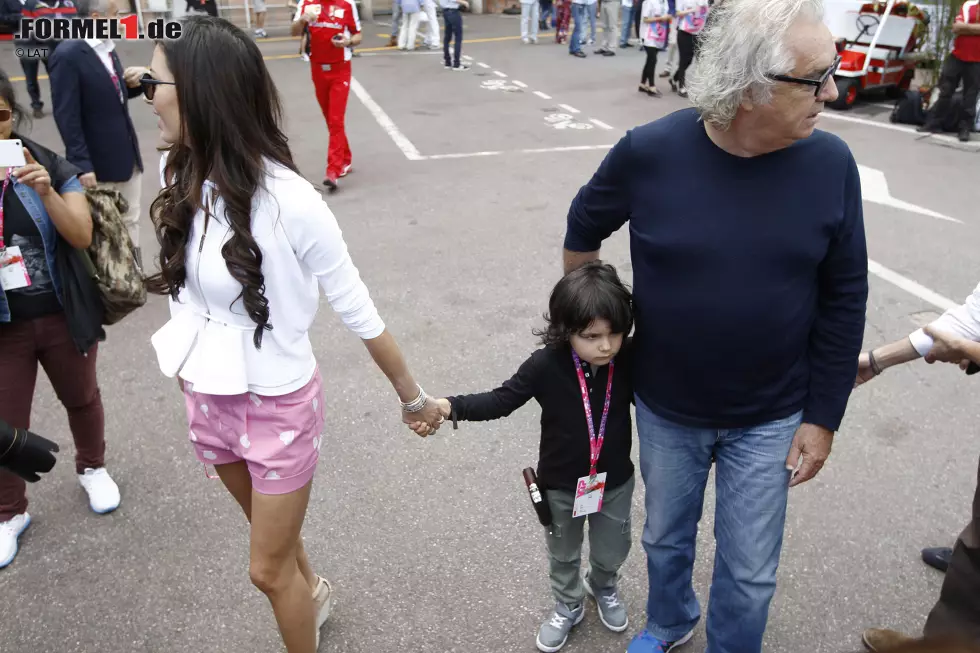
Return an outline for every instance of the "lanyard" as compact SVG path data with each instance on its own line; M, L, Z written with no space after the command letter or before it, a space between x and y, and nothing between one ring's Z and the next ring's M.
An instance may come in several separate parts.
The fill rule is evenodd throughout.
M590 398L581 361L577 354L573 349L572 354L575 364L586 416L590 440L590 480L595 478L597 465L604 439L611 398L614 369L614 360L610 360L606 394L598 434L596 435Z
M7 168L5 177L2 188L0 191L0 252L5 251L6 247L3 239L4 225L4 213L3 202L7 188L10 182L12 168Z

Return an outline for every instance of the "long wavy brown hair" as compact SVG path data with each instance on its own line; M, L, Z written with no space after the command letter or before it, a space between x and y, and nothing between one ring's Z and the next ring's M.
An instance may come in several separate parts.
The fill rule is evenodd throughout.
M160 249L160 272L146 279L147 291L176 299L187 278L186 253L192 222L198 210L205 208L202 188L207 179L214 184L225 205L225 217L233 234L221 251L229 273L242 287L240 298L249 317L257 325L252 340L259 349L264 331L272 329L262 267L262 253L251 232L252 199L263 184L267 159L298 172L281 126L283 113L279 94L254 41L225 19L210 17L191 17L184 20L181 38L159 42L175 81L181 125L179 141L171 146L165 170L166 184L151 205L150 212Z

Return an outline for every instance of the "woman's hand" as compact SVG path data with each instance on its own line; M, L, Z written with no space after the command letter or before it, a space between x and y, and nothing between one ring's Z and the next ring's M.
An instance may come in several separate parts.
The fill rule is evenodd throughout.
M24 166L16 169L13 173L14 178L21 183L29 186L42 198L46 197L52 192L51 179L47 170L35 160L27 148L23 148L23 150L27 164Z

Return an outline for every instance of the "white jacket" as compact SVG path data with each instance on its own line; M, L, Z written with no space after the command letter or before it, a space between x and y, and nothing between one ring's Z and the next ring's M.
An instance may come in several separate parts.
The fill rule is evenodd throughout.
M195 391L207 394L232 395L250 392L261 395L282 396L303 387L314 375L316 362L308 335L319 305L318 285L348 328L363 339L373 339L386 329L351 258L336 219L314 186L294 172L269 161L264 187L253 196L251 231L263 255L262 266L272 329L264 331L260 350L253 345L254 325L238 296L242 286L229 274L220 249L231 237L223 200L217 197L206 233L203 209L194 216L186 251L186 282L176 302L170 301L171 320L151 337L162 373L170 377L177 376L193 384ZM167 157L161 159L161 185ZM203 193L217 189L207 181Z

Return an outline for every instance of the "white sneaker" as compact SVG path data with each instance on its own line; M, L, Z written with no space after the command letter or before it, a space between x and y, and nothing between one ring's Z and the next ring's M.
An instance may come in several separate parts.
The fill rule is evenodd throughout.
M319 648L320 634L320 630L328 618L331 610L332 594L332 587L326 579L318 576L318 582L316 590L313 595L314 604L316 612L316 647Z
M13 561L17 554L19 546L18 544L19 536L31 525L31 517L27 512L15 516L9 520L4 522L0 522L0 569L6 567Z
M352 164L346 164L342 169L339 176L341 178L345 177L352 172Z
M86 468L84 473L78 476L81 485L88 495L91 509L98 514L103 514L111 512L118 508L120 501L120 493L118 487L104 467L97 469Z
M308 54L304 53L301 56L302 61L309 63L310 61L310 57Z

